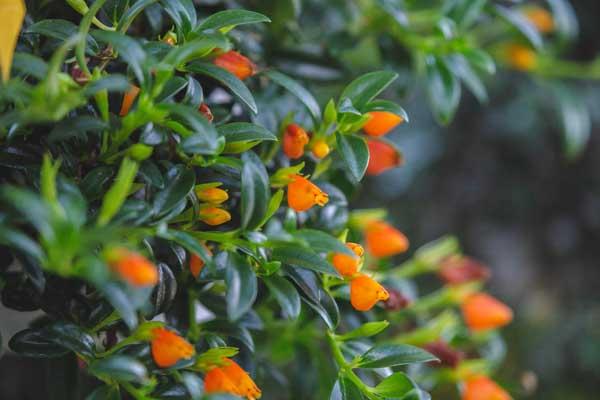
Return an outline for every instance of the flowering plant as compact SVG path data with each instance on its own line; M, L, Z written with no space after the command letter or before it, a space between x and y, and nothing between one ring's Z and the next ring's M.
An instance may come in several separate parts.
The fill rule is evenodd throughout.
M458 387L455 395L470 400L509 399L509 393L490 378L502 356L489 350L501 341L496 330L512 321L512 310L482 290L490 270L462 254L455 237L443 237L421 247L399 266L394 259L409 250L409 241L379 209L355 210L348 201L365 175L376 175L403 164L403 155L385 135L410 118L387 91L399 77L391 67L350 77L336 92L312 94L313 81L300 73L288 72L281 61L296 11L293 1L248 3L260 12L183 0L72 0L50 3L0 0L0 65L4 82L0 88L1 249L0 284L3 306L21 311L43 310L43 314L7 341L11 350L23 356L61 360L96 379L83 389L88 399L228 398L377 399L427 399L437 387ZM412 10L395 1L356 1L361 17L347 30L368 31L365 41L387 35L413 52L417 74L424 74L434 113L443 124L450 121L460 97L461 81L478 97L486 97L479 75L493 73L497 61L522 70L553 74L551 56L539 57L524 41L537 48L544 32L567 33L570 25L540 8L517 9L491 5L484 1L445 1L439 8ZM482 20L491 19L501 38L489 52L471 38ZM444 286L428 294L419 293L413 277L436 273ZM327 48L342 63L353 54L347 49L335 49L328 31ZM551 1L556 16L570 15L566 3ZM77 388L63 386L64 399L73 398Z

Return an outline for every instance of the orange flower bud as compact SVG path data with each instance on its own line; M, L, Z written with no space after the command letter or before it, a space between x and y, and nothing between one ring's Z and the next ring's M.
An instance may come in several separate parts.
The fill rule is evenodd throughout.
M403 163L402 155L392 146L384 142L376 140L368 140L368 145L370 156L366 172L369 175L378 175L392 168L399 166Z
M213 63L217 66L226 70L241 80L245 79L257 73L257 66L249 59L238 52L232 50L220 55L213 60Z
M255 400L261 398L261 391L249 375L236 363L232 360L227 358L223 358L221 366L216 366L211 369L205 374L204 385L206 394L219 393L227 393L239 396L244 397L248 400Z
M132 106L140 91L140 88L134 85L131 85L128 91L124 95L119 115L122 117L126 116L129 112Z
M507 306L488 294L482 293L477 293L468 297L461 305L463 317L468 327L473 331L479 331L499 328L508 324L512 321L513 317L512 310Z
M194 277L194 278L198 278L205 264L204 260L198 256L194 253L192 253L191 252L189 265L190 271ZM211 251L204 243L200 243L211 256L212 256L212 252Z
M553 31L555 27L553 15L545 9L540 7L531 7L524 11L525 17L534 25L539 32L544 33L549 33Z
M204 115L210 123L211 122L214 120L214 117L210 109L206 104L207 103L202 103L199 107L199 109L200 113Z
M363 127L363 129L367 135L378 137L378 136L382 136L388 133L398 125L404 121L403 117L390 112L384 111L373 111L368 113L369 117L367 123Z
M312 147L312 153L316 158L321 159L327 156L330 152L330 148L326 141L321 139L315 141Z
M306 211L315 205L324 206L328 201L328 195L322 191L319 187L300 175L292 175L293 180L288 185L287 199L289 207L298 212Z
M531 70L536 67L537 61L537 56L535 52L528 47L518 44L512 44L507 48L507 52L506 54L508 63L513 67L518 70L527 71Z
M309 137L305 130L296 124L291 124L287 126L283 136L283 141L282 145L284 153L288 158L293 159L301 158L304 153L304 148L309 141Z
M199 212L199 219L203 222L209 225L214 226L220 225L225 223L231 220L231 216L229 212L221 208L209 206L201 208Z
M350 284L350 298L352 306L359 311L368 311L379 301L384 301L389 298L389 294L386 289L374 280L366 275L362 274L352 280Z
M159 278L157 269L155 265L142 255L124 248L111 249L107 256L107 260L110 267L115 272L124 280L130 284L136 286L152 286L157 283Z
M511 396L491 379L485 376L476 376L467 380L465 384L462 396L462 400L512 400Z
M333 255L332 262L337 271L343 276L349 277L355 275L358 271L360 261L360 257L364 254L364 250L361 245L354 243L346 243L346 246L352 250L355 254L354 256L343 253L336 253Z
M486 281L491 275L489 268L488 268L472 258L458 255L457 255L447 257L442 260L438 274L441 279L447 284L454 285L475 281Z
M381 221L376 221L369 224L365 231L365 238L368 251L375 257L379 258L383 258L399 254L405 252L409 246L409 242L404 234L385 222Z
M156 364L161 368L167 368L172 366L181 360L191 358L195 353L194 347L186 340L174 332L162 327L152 329L151 350L152 356Z
M200 188L195 191L197 197L200 201L209 203L214 204L220 204L228 200L228 193L224 190L217 187L211 187L207 188Z

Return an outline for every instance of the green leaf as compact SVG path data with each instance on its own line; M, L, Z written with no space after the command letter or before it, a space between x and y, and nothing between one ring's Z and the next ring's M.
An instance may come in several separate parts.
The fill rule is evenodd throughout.
M241 176L241 229L253 229L260 224L265 216L270 197L269 177L264 165L255 153L251 152L247 152L242 155L243 166Z
M386 111L402 117L405 122L409 122L409 118L407 113L401 106L394 102L386 100L377 99L372 101L365 106L364 112L377 111Z
M257 295L257 279L252 268L242 256L236 253L228 253L228 263L225 277L225 281L227 286L226 300L227 308L227 314L230 321L236 321L246 313L252 307Z
M562 127L565 155L569 160L573 160L580 156L585 149L590 137L592 124L589 111L584 99L577 95L574 91L563 85L556 84L553 88L556 97L558 101L559 113Z
M75 137L82 139L85 139L87 132L99 132L104 130L109 126L106 122L98 118L87 115L80 115L70 118L66 118L55 125L48 135L48 141L53 142L69 139Z
M246 122L234 122L227 124L221 125L216 128L218 132L225 137L227 144L252 141L278 141L276 135L260 125Z
M453 2L453 6L447 15L454 20L460 28L465 29L469 27L478 19L481 14L483 9L487 2L487 0L459 0Z
M269 221L272 216L276 213L280 206L282 202L284 195L284 191L280 188L271 198L267 207L267 210L263 219L258 225L257 228L259 228Z
M172 49L164 59L164 63L177 67L188 62L207 55L216 48L226 51L232 46L227 38L227 37L221 34L212 34L210 35L203 35L203 37L189 41L182 45Z
M210 77L218 81L230 90L238 100L239 100L250 109L256 115L258 111L253 95L244 84L244 83L235 76L227 71L211 64L198 62L193 62L186 66L187 71L202 74Z
M167 0L162 0L161 2L166 11L178 27L180 29L184 32L191 30L197 24L197 16L194 4L192 0L181 0L177 1Z
M12 69L15 71L19 71L24 74L30 75L42 81L46 76L48 71L48 67L45 61L39 57L32 54L26 53L20 53L18 52L14 54Z
M178 104L161 104L160 108L168 111L170 115L174 116L184 121L191 130L193 134L183 139L180 145L181 150L187 153L209 155L217 154L221 149L224 143L224 139L220 138L214 126L195 109L186 105Z
M448 64L454 74L459 77L473 95L482 103L487 102L488 98L486 88L477 74L471 67L468 61L461 55L454 55L449 58Z
M536 28L520 10L515 10L499 5L495 5L494 8L497 14L514 27L537 49L541 49L543 45L543 39L539 32Z
M44 331L39 329L26 329L15 334L10 340L8 344L9 348L16 353L26 357L41 358L55 358L62 357L69 352L64 347L57 344L47 338Z
M335 384L330 397L330 400L363 400L364 398L361 389L354 384L351 380L346 377L342 375L338 379Z
M430 103L435 117L441 124L446 125L451 121L459 103L461 91L459 82L443 60L434 56L427 56L426 61L426 87Z
M284 317L293 320L297 318L300 313L301 307L300 297L295 287L286 279L277 275L272 275L263 278L264 283L266 284L272 294L280 305L282 309Z
M469 62L473 66L478 69L491 75L496 73L496 66L494 61L492 57L486 52L482 50L478 49L471 48L463 51L462 54Z
M24 253L33 257L39 262L43 261L45 259L45 255L38 242L33 240L26 235L18 231L13 230L3 226L0 226L0 243L17 249Z
M341 241L325 232L314 229L301 229L293 232L292 235L306 242L311 249L317 252L322 252L329 253L333 252L340 253L344 253L353 256L356 254Z
M310 92L299 83L283 73L273 70L268 70L265 74L273 81L286 89L303 103L309 112L316 125L321 117L321 111L318 103Z
M116 32L95 30L92 34L96 39L102 42L110 44L118 53L119 55L131 69L140 83L144 83L147 72L145 66L148 65L146 53L138 41L128 36L126 36Z
M375 321L373 322L368 322L353 330L345 334L337 336L339 340L351 340L359 338L368 337L376 335L386 329L389 325L389 321Z
M123 382L137 382L141 383L147 381L147 372L146 367L142 363L131 357L119 355L114 355L107 358L98 360L91 363L87 368L90 373L98 376Z
M231 10L227 10L218 12L209 16L196 27L195 30L197 32L205 30L214 30L222 28L226 28L228 30L240 25L267 22L272 22L269 18L262 14L242 9L235 9Z
M184 384L192 400L200 400L202 397L204 387L203 382L195 373L185 372L181 374L183 384Z
M414 384L404 373L400 372L396 372L382 380L373 390L377 394L384 397L391 397L395 398L406 395L409 392L416 388Z
M338 146L338 150L341 155L347 170L349 171L351 176L355 182L359 182L364 175L369 161L369 151L365 140L360 137L352 135L343 135L336 131L336 138Z
M345 98L350 99L355 108L361 111L368 103L390 85L398 76L396 73L389 71L378 71L365 74L354 80L345 88L340 97L340 104Z
M93 356L95 349L95 343L93 337L86 332L79 326L71 323L59 321L52 324L44 329L44 336L50 341L72 351L89 357Z
M118 386L111 386L105 385L97 388L84 399L87 400L121 400L121 397Z
M138 320L135 306L130 300L128 295L121 286L115 282L105 282L100 285L96 285L107 301L111 304L129 328L132 329L136 326Z
M115 181L104 197L97 221L98 225L106 225L119 210L128 195L138 170L138 163L126 157L124 157L122 162Z
M192 236L186 233L181 231L171 230L167 230L165 233L159 232L159 236L167 240L173 241L184 247L188 251L195 254L199 257L206 263L211 262L212 258L204 246L200 245L199 241Z
M317 254L311 250L297 246L285 245L274 249L272 255L273 259L292 266L303 268L335 276L339 276L339 275L332 265Z
M178 166L173 168L168 179L167 178L168 183L164 190L160 191L155 195L152 207L152 213L156 216L161 215L167 212L177 205L180 202L192 191L195 184L195 172L191 169L187 169L182 166Z
M403 344L380 344L373 347L362 355L357 365L358 368L380 368L434 361L438 360L435 356L417 347Z
M552 10L552 15L554 20L555 32L561 37L568 40L575 38L578 34L579 28L576 14L571 3L567 0L547 0Z
M38 22L28 27L25 33L35 33L50 37L64 42L78 33L78 28L76 25L69 21L61 19L47 19ZM86 49L90 49L89 54L94 55L99 51L99 47L94 38L88 35L87 38L87 44Z
M159 0L138 0L130 6L127 10L122 16L117 26L117 30L121 32L126 32L137 16L147 7L158 1Z

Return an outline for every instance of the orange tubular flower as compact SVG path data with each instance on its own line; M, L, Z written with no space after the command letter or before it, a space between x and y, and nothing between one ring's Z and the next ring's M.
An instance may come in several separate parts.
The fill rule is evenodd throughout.
M375 257L380 258L388 257L405 252L409 246L409 242L407 238L404 234L385 222L381 221L376 221L369 224L365 231L365 238L368 251Z
M366 171L367 175L378 175L392 168L399 166L403 163L402 155L392 146L384 142L376 140L368 140L368 145L370 156L368 165Z
M151 349L152 356L156 364L161 368L167 368L172 366L181 360L191 358L195 353L194 347L187 341L176 333L165 328L160 327L152 330Z
M284 153L288 158L293 159L301 158L304 153L304 147L308 144L309 140L308 134L306 132L303 128L296 124L291 124L287 126L283 136L283 141L282 145Z
M134 286L152 286L156 284L159 278L156 266L150 261L142 255L124 248L112 249L108 255L108 263L112 270L116 272L123 280Z
M204 260L198 256L194 253L191 253L189 265L190 271L194 277L194 278L198 278L205 264ZM204 243L200 243L211 256L212 256L212 252Z
M528 71L534 69L537 64L537 56L535 52L528 47L518 44L511 44L507 49L507 59L509 64L516 69L523 71Z
M510 323L513 318L512 310L507 306L488 294L482 293L477 293L468 297L461 306L464 320L468 327L473 331L480 331L494 329L502 327Z
M336 253L333 255L332 262L337 271L343 276L349 277L355 275L358 271L360 260L364 253L364 250L361 245L354 243L346 243L346 246L352 250L356 254L353 256L343 253Z
M202 103L199 107L199 112L206 117L209 122L212 122L214 119L214 117L210 109L206 104L207 103Z
M226 70L241 80L245 79L257 73L257 66L249 59L238 52L232 50L220 55L213 60L214 65Z
M306 211L315 205L324 206L328 201L328 195L317 186L307 179L299 175L292 175L292 181L288 185L287 199L289 207L298 212Z
M131 85L128 91L124 95L119 115L122 117L126 116L129 112L132 106L140 91L140 88L134 85Z
M527 19L534 25L539 32L544 33L551 33L555 27L553 15L545 9L540 7L532 7L525 10L524 14Z
M312 147L312 153L316 158L321 159L327 156L330 152L330 148L326 141L321 139L315 141Z
M368 311L379 301L384 301L389 298L389 294L386 289L374 280L366 275L362 274L352 280L350 284L350 298L352 306L359 311Z
M253 400L261 398L261 391L249 375L236 363L232 360L227 358L223 358L223 365L214 367L206 373L204 381L205 392L208 394L217 393L227 393L244 397L248 400Z
M199 214L199 219L203 222L209 225L213 226L217 226L225 223L231 220L231 216L229 212L221 208L209 206L200 209Z
M210 187L212 188L197 189L195 192L197 197L200 201L209 203L214 204L220 204L228 200L228 193L224 190L217 187Z
M388 133L393 129L404 121L403 117L390 112L384 111L373 111L368 113L369 119L363 127L363 129L367 135L376 137L384 135Z
M467 380L465 384L462 396L462 400L512 400L511 396L491 379L485 376L476 376Z
M488 268L472 258L458 255L454 255L446 258L442 261L437 275L446 283L450 285L455 285L475 281L485 281L490 277L491 273Z

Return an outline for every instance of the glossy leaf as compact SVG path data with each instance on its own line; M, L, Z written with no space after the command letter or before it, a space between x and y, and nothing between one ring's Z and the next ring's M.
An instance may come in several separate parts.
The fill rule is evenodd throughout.
M266 212L270 197L269 176L261 160L252 152L247 152L242 155L243 167L241 177L241 225L242 229L254 229L263 219Z
M366 143L364 139L360 137L352 135L344 135L336 132L336 137L338 148L347 169L354 181L359 182L365 174L369 160L369 151Z
M373 347L362 355L357 365L360 368L379 368L435 361L438 359L431 354L417 347L401 344L380 344Z
M267 285L271 293L275 298L281 307L285 318L292 319L296 319L300 313L301 307L300 297L295 287L289 281L282 277L277 275L271 275L271 276L263 278L264 283Z
M242 317L251 307L255 300L257 295L257 279L250 265L245 261L243 257L235 253L228 253L228 259L229 263L226 271L225 280L227 287L227 292L226 296L227 302L227 315L231 321L236 321Z
M458 106L461 92L459 83L457 79L442 59L429 55L426 59L426 88L434 116L440 123L446 125L451 121Z
M147 372L146 367L142 363L131 357L118 355L114 355L109 357L92 362L88 367L89 372L95 375L101 376L119 381L128 382L133 381L141 383L147 381Z
M351 82L343 91L340 97L340 102L344 99L350 99L352 103L357 109L362 111L363 107L384 90L399 76L395 73L390 71L378 71L365 74Z
M330 263L311 250L296 246L287 245L275 248L272 254L272 258L286 264L296 267L308 269L319 272L325 273L331 275L338 276L337 272Z
M295 96L302 102L309 112L315 123L321 119L321 111L319 106L313 95L300 84L291 78L284 74L275 70L268 70L265 74L274 82L288 90L291 94Z
M212 30L223 28L231 29L236 26L240 25L264 22L271 22L271 20L266 16L256 12L240 9L233 9L231 10L226 10L218 12L209 16L196 27L195 31Z

